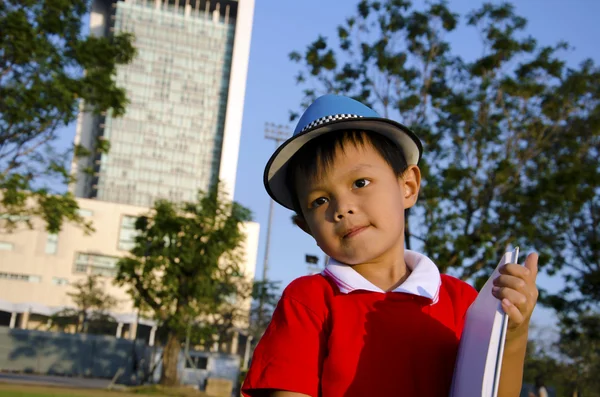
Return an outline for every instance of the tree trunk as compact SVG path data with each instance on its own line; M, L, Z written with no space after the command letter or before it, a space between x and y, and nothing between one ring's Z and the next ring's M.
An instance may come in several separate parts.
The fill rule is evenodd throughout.
M163 352L163 361L160 384L166 386L173 386L178 385L178 373L177 369L180 350L181 348L178 336L173 332L169 332L167 342Z
M76 332L79 333L86 333L86 328L87 316L85 311L81 311L78 316L78 323L76 328Z

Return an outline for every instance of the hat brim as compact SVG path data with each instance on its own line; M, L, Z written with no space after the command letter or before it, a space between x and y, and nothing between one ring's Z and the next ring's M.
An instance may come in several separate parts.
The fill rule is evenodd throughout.
M271 157L266 165L263 178L265 187L268 193L276 202L289 209L294 210L291 194L286 184L287 172L287 167L291 158L295 155L302 146L325 133L344 130L360 130L373 132L381 134L395 142L402 150L408 165L417 165L422 155L422 144L416 135L407 127L392 120L381 118L357 118L334 121L306 130L290 138L280 145Z

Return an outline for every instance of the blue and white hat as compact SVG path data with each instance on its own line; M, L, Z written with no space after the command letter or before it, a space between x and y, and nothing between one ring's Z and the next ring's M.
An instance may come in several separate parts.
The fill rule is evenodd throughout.
M403 152L408 165L416 165L420 160L422 153L422 144L416 135L405 126L392 120L380 117L376 112L367 106L357 101L347 97L335 95L325 95L315 100L306 110L299 120L292 137L285 141L275 152L268 161L264 173L264 184L269 195L277 202L287 208L293 210L293 200L290 192L286 185L287 169L290 160L300 149L304 145L313 139L326 133L347 130L360 130L369 131L381 134L395 142Z

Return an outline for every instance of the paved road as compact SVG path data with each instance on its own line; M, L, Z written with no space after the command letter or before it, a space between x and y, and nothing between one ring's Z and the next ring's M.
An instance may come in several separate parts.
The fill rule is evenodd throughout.
M24 374L4 373L0 373L0 382L3 383L28 384L33 385L43 385L67 387L95 389L104 389L110 384L110 380L104 379L95 379L71 377L36 375Z

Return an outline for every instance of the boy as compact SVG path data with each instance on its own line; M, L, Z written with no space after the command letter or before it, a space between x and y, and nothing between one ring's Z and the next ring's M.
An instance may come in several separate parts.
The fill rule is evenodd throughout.
M312 236L331 260L322 274L298 278L286 288L266 332L256 348L242 391L245 396L321 396L325 397L358 396L448 396L465 313L477 294L473 288L460 280L441 274L427 256L404 249L404 210L414 205L419 192L421 177L417 164L422 154L422 144L412 131L393 121L379 117L373 110L350 98L328 95L316 100L301 117L293 137L280 146L268 162L265 172L265 186L272 198L299 215L301 228ZM499 298L510 319L500 383L500 396L518 396L520 392L529 320L537 299L535 281L537 270L537 255L531 254L524 265L508 264L495 282L494 295Z

